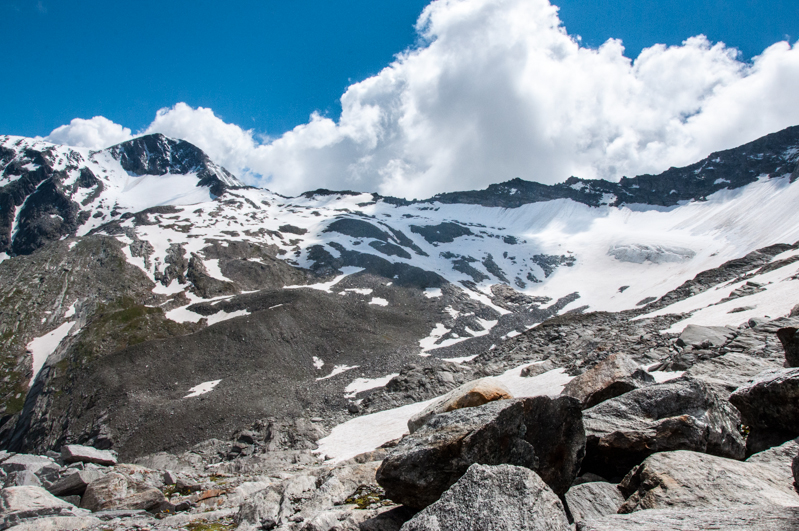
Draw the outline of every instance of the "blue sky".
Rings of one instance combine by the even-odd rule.
[[[148,126],[157,110],[183,101],[193,107],[209,107],[226,122],[274,136],[306,122],[313,110],[336,119],[340,111],[339,99],[347,86],[379,72],[398,53],[415,43],[414,23],[427,2],[418,0],[275,1],[271,0],[226,2],[141,0],[132,2],[0,0],[0,42],[3,52],[3,81],[0,85],[0,134],[43,135],[76,117],[89,118],[100,114],[137,132]],[[635,58],[642,48],[657,43],[676,44],[699,33],[740,49],[747,60],[778,40],[789,38],[792,44],[799,33],[799,3],[795,0],[750,1],[690,0],[662,0],[657,2],[590,0],[560,0],[560,17],[570,34],[582,36],[582,44],[595,47],[612,37],[623,39],[627,56]]]

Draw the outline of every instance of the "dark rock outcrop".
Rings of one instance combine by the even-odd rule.
[[[799,329],[791,327],[787,327],[777,331],[777,336],[785,349],[786,367],[799,367],[799,334],[796,333]]]
[[[410,507],[423,508],[437,500],[443,492],[457,481],[473,463],[490,465],[509,464],[526,467],[538,471],[544,481],[558,494],[563,494],[570,486],[577,474],[583,456],[584,434],[579,404],[571,397],[537,397],[493,402],[482,406],[457,410],[435,416],[413,434],[403,439],[384,460],[377,473],[377,481],[386,491],[387,497]]]
[[[760,374],[750,383],[736,390],[728,399],[741,412],[742,422],[751,428],[750,438],[747,442],[748,452],[752,453],[785,441],[799,435],[799,367],[766,371]]]
[[[688,377],[635,390],[584,411],[587,442],[583,471],[595,473],[608,478],[621,477],[653,453],[674,450],[691,450],[736,459],[744,458],[744,441],[738,430],[740,419],[738,411],[718,395],[705,383]]]
[[[466,531],[479,530],[512,531],[568,531],[570,527],[561,501],[536,473],[526,468],[507,465],[489,466],[473,464],[461,478],[434,503],[423,510],[402,526],[401,531]]]

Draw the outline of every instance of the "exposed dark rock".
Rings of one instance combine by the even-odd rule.
[[[799,334],[797,334],[797,328],[791,327],[783,328],[777,331],[777,336],[781,342],[785,350],[786,367],[799,367]]]
[[[466,227],[456,223],[448,222],[444,222],[437,225],[425,226],[421,226],[411,225],[410,230],[415,233],[420,234],[424,239],[430,243],[446,243],[453,242],[456,238],[475,234]]]
[[[562,395],[571,396],[579,400],[584,409],[592,407],[599,403],[655,382],[654,378],[630,358],[621,352],[609,356],[589,370],[570,381],[564,388]]]
[[[740,419],[738,411],[702,381],[684,377],[679,379],[634,390],[584,411],[587,442],[583,471],[592,472],[608,478],[620,477],[653,453],[680,449],[691,450],[737,459],[744,458],[744,441],[738,430]]]
[[[508,465],[488,466],[473,463],[459,480],[442,495],[440,499],[419,513],[403,525],[402,531],[470,531],[480,529],[502,531],[568,531],[570,527],[560,499],[555,495],[536,473],[526,468]]]
[[[799,435],[799,367],[766,371],[756,376],[753,381],[738,389],[728,399],[741,413],[743,424],[751,427],[752,431],[750,435],[751,441],[747,441],[747,448],[750,453],[758,451],[767,445],[778,444]],[[755,445],[755,441],[768,440],[766,444]]]

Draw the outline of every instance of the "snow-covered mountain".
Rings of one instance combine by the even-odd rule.
[[[0,136],[0,254],[27,254],[45,243],[68,235],[83,234],[104,223],[127,212],[135,212],[158,205],[190,204],[211,200],[228,188],[242,185],[233,175],[214,163],[200,150],[187,142],[169,139],[160,135],[149,135],[100,151],[61,146],[22,137]]]
[[[553,187],[516,179],[478,191],[444,194],[420,202],[381,197],[376,194],[319,190],[292,197],[245,186],[189,143],[150,134],[101,151],[76,149],[18,137],[0,137],[0,299],[7,310],[0,318],[8,380],[0,386],[6,414],[4,437],[21,447],[42,448],[72,438],[113,445],[132,455],[165,447],[181,428],[194,443],[210,433],[195,431],[194,419],[226,410],[217,430],[231,430],[248,418],[302,411],[347,413],[358,393],[384,384],[408,362],[429,366],[481,354],[549,317],[571,311],[637,311],[643,315],[695,312],[689,319],[700,324],[737,324],[753,316],[786,314],[797,301],[793,246],[775,247],[749,260],[745,274],[774,263],[752,290],[738,276],[690,284],[697,275],[774,244],[792,244],[799,240],[799,126],[657,176],[639,176],[614,183],[573,178]],[[155,426],[149,415],[179,413],[173,427]],[[193,388],[208,383],[203,404],[185,401]],[[754,299],[724,306],[735,289]]]

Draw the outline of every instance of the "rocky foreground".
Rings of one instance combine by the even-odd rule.
[[[123,465],[113,451],[69,444],[45,455],[0,453],[0,529],[31,530],[103,529],[202,530],[525,530],[755,530],[799,528],[799,362],[798,308],[790,316],[773,320],[754,319],[738,328],[689,326],[677,337],[665,337],[664,356],[646,353],[660,359],[644,370],[640,351],[618,339],[616,352],[594,352],[590,363],[577,369],[571,359],[553,354],[543,361],[531,354],[521,374],[533,378],[560,365],[577,373],[560,395],[516,398],[493,377],[472,380],[451,391],[408,420],[409,434],[347,461],[334,463],[316,454],[314,441],[326,432],[316,419],[298,419],[293,423],[260,421],[227,441],[211,439],[181,454],[156,453]],[[533,329],[517,341],[535,342],[536,334],[578,334],[590,322],[599,337],[609,316],[587,314],[572,322],[562,317]],[[397,378],[393,388],[408,385],[412,370]],[[514,349],[495,359],[519,360],[519,349]],[[387,401],[392,386],[380,398]]]

